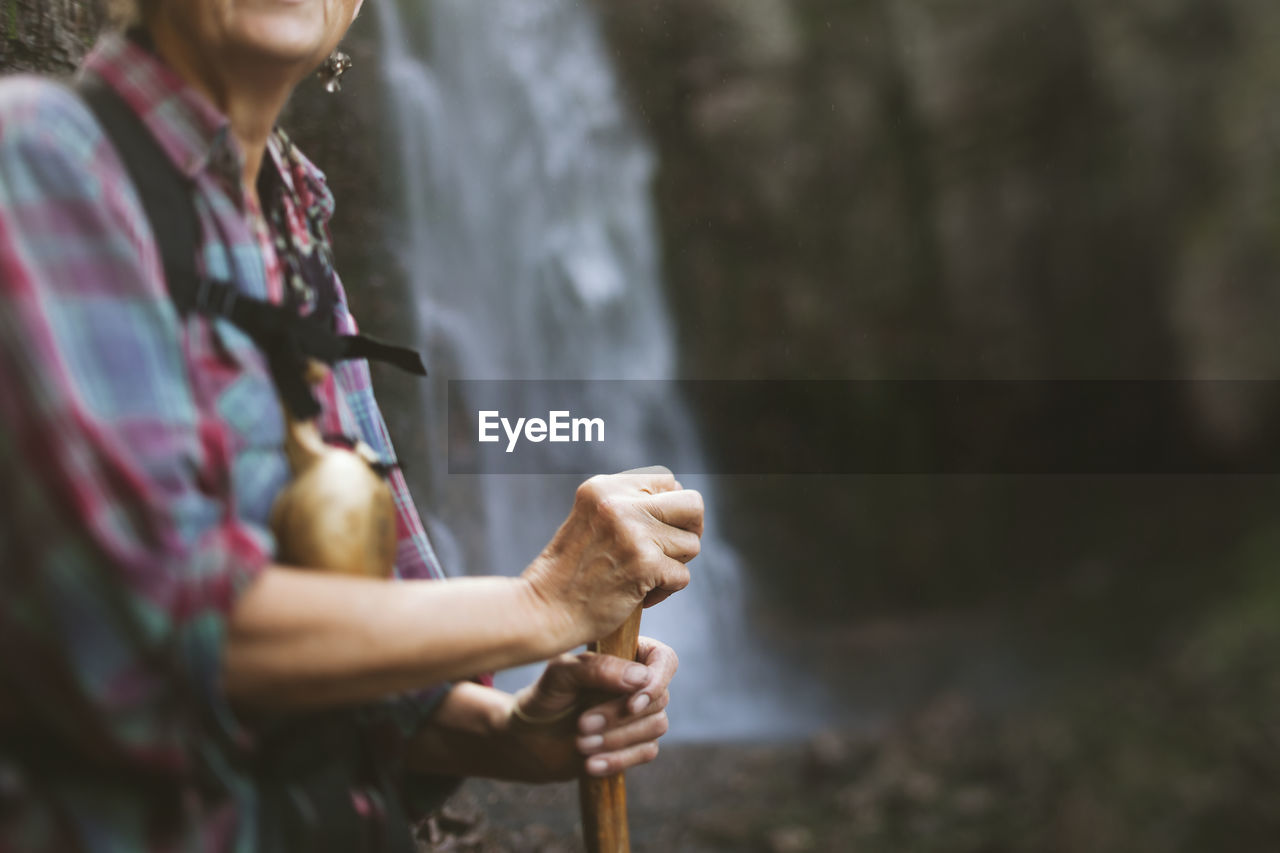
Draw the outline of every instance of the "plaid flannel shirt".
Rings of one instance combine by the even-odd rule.
[[[7,494],[0,520],[0,850],[64,849],[71,843],[93,850],[247,850],[254,846],[257,805],[253,780],[238,769],[237,756],[253,750],[253,735],[230,712],[219,683],[226,619],[238,595],[270,560],[274,543],[265,523],[271,503],[288,476],[280,406],[263,356],[245,335],[222,319],[179,318],[167,292],[159,255],[140,201],[114,149],[77,95],[58,82],[27,77],[0,82],[0,479]],[[102,39],[80,72],[100,77],[137,112],[174,164],[192,180],[202,236],[198,264],[204,273],[256,297],[280,300],[282,275],[269,230],[240,187],[241,154],[224,117],[146,49],[119,34]],[[323,403],[322,430],[362,438],[390,462],[395,458],[362,361],[339,365],[317,395]],[[321,173],[276,133],[268,150],[285,183],[286,214],[296,241],[308,240],[307,216],[329,218],[333,203]],[[392,469],[399,538],[397,573],[401,578],[440,578],[441,572],[401,475]],[[446,687],[379,705],[407,733],[420,723]],[[339,333],[355,332],[337,277]],[[352,791],[357,809],[377,792]],[[29,773],[32,752],[42,773]]]

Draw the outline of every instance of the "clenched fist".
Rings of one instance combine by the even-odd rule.
[[[616,628],[639,605],[652,606],[688,585],[690,577],[687,563],[699,554],[705,508],[700,493],[682,488],[668,469],[659,467],[592,478],[578,488],[573,509],[549,545],[522,575],[549,613],[553,630],[571,646],[595,640]]]

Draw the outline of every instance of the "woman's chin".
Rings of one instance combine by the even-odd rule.
[[[279,21],[280,16],[270,16],[262,22],[247,21],[245,26],[239,27],[235,42],[236,52],[247,58],[251,57],[266,62],[318,65],[327,53],[325,46],[334,40],[320,21],[297,20],[291,16]]]

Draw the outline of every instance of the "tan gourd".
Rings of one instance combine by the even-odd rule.
[[[294,477],[273,503],[269,524],[277,539],[277,558],[283,564],[374,578],[389,578],[393,574],[397,547],[395,502],[387,482],[374,466],[378,460],[373,450],[361,442],[352,450],[325,444],[314,421],[296,421],[286,410],[285,448]],[[309,379],[323,378],[324,373],[311,370]]]

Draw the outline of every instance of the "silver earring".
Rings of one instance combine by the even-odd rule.
[[[330,93],[337,93],[342,89],[341,78],[353,66],[353,61],[349,55],[339,50],[335,50],[326,60],[317,73],[324,84],[325,90]]]

